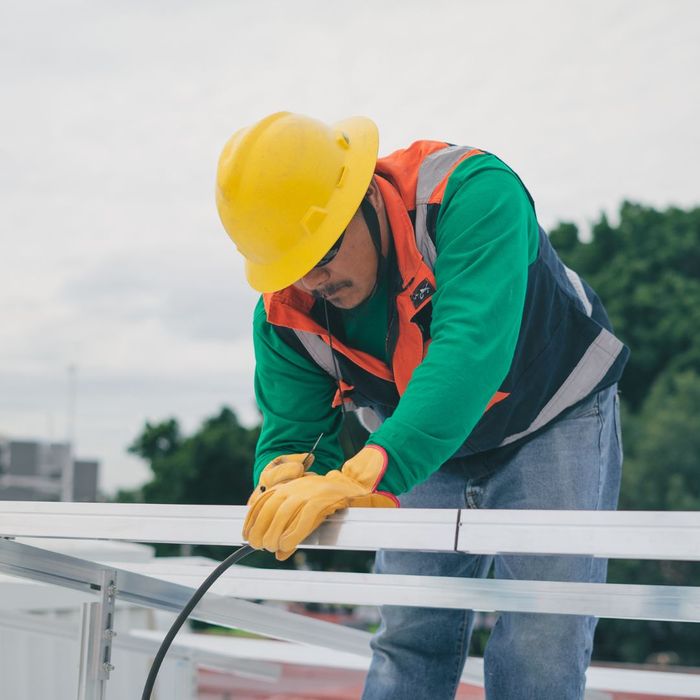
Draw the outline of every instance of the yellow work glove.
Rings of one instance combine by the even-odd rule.
[[[249,497],[247,504],[250,507],[270,488],[280,483],[283,483],[303,476],[308,468],[313,464],[314,458],[313,454],[307,453],[282,455],[275,458],[268,463],[261,472],[257,486]]]
[[[377,493],[376,488],[386,469],[388,459],[384,449],[374,444],[366,447],[344,464],[341,470],[333,470],[322,476],[314,473],[306,473],[303,478],[296,478],[275,484],[252,500],[244,525],[244,538],[255,548],[275,552],[277,559],[281,561],[291,556],[301,542],[319,526],[326,517],[339,510],[357,504],[361,507],[398,507],[398,499],[391,494]]]
[[[282,455],[277,457],[270,461],[262,470],[258,481],[258,485],[251,494],[247,502],[250,508],[270,487],[307,475],[306,471],[311,467],[314,461],[314,455],[310,453],[296,453],[298,454]],[[351,500],[349,507],[396,507],[394,501],[382,493],[373,493],[368,495],[355,498]]]

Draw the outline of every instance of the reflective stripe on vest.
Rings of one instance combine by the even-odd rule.
[[[434,270],[436,255],[436,250],[427,227],[427,217],[428,205],[435,202],[434,195],[436,188],[443,190],[440,194],[444,193],[444,186],[440,187],[459,164],[468,157],[482,153],[478,150],[470,147],[451,146],[427,156],[420,167],[417,181],[415,222],[416,242],[418,248],[430,269]]]
[[[622,350],[623,346],[622,342],[606,329],[601,329],[600,334],[587,349],[584,355],[558,390],[547,403],[525,431],[509,436],[501,442],[501,446],[509,444],[538,430],[564,411],[588,396],[593,388],[602,380],[615,361]]]
[[[316,335],[306,331],[294,330],[294,332],[310,356],[318,366],[335,379],[336,383],[342,382],[342,377],[334,360],[331,348]],[[356,406],[352,400],[336,395],[337,400],[342,401],[346,409],[354,411],[362,426],[370,433],[374,432],[383,422],[382,418],[370,407],[362,406]]]
[[[592,305],[585,292],[580,276],[573,270],[564,265],[565,272],[577,295],[583,304],[586,314],[590,317],[592,314]]]

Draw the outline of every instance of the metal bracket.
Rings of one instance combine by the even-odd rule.
[[[78,695],[78,700],[103,700],[105,696],[105,687],[111,671],[115,669],[111,662],[112,641],[116,634],[113,628],[117,588],[116,584],[117,574],[116,569],[102,571],[99,602],[83,604],[82,613]]]

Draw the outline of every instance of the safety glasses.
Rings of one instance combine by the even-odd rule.
[[[334,244],[322,258],[313,268],[319,268],[324,266],[330,263],[336,256],[341,248],[343,239],[345,234],[345,230],[343,232]]]

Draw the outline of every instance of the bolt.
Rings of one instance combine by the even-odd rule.
[[[116,638],[117,634],[114,630],[108,629],[104,631],[104,635],[103,635],[106,640],[112,640],[115,636]]]
[[[111,584],[107,587],[106,592],[109,597],[113,597],[115,596],[117,592],[117,588],[115,584]]]
[[[116,668],[111,663],[105,662],[102,667],[105,672],[108,673],[114,670]]]

